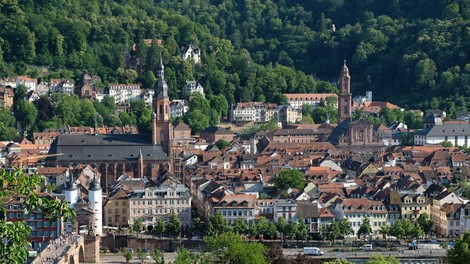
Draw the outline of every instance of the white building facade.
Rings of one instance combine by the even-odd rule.
[[[326,103],[328,97],[333,97],[336,99],[334,107],[335,106],[336,108],[338,104],[337,101],[338,96],[334,93],[319,93],[317,94],[285,94],[283,95],[287,97],[289,105],[295,109],[299,109],[305,104],[315,107],[322,103],[322,102]]]
[[[128,102],[141,99],[141,91],[140,84],[110,84],[108,88],[110,97],[113,97],[116,103],[128,103]]]
[[[469,146],[470,130],[470,124],[444,124],[442,125],[436,125],[425,129],[415,134],[414,139],[415,145],[439,144],[445,141],[449,141],[455,146],[461,146],[465,145]]]
[[[180,220],[184,226],[190,226],[192,222],[191,219],[191,197],[187,188],[182,184],[169,185],[171,186],[162,185],[158,187],[151,187],[140,190],[135,190],[129,199],[129,210],[130,214],[129,221],[129,225],[133,225],[136,219],[141,219],[144,226],[151,225],[158,221],[161,217],[166,222],[168,222],[172,214],[175,214]]]

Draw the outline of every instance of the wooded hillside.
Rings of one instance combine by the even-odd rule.
[[[467,110],[470,93],[470,0],[357,0],[353,1],[335,0],[197,0],[161,1],[139,0],[102,1],[30,0],[0,0],[0,45],[2,53],[0,60],[0,71],[3,76],[27,74],[47,79],[53,77],[77,78],[84,70],[100,76],[104,84],[112,82],[139,82],[149,87],[155,79],[153,74],[161,49],[166,67],[166,77],[172,98],[180,97],[179,91],[186,80],[200,80],[208,95],[224,93],[230,103],[241,101],[282,101],[281,93],[322,92],[337,91],[331,83],[336,81],[343,59],[347,59],[352,78],[353,94],[358,95],[370,90],[374,92],[374,99],[387,100],[404,107],[427,109],[444,108],[452,115],[456,110]],[[125,71],[125,54],[133,44],[142,44],[144,39],[163,39],[163,48],[157,46],[142,48],[140,54],[143,70],[141,76]],[[180,47],[191,43],[198,45],[202,48],[203,63],[200,71],[179,56]],[[52,66],[50,71],[42,72],[32,66]],[[334,23],[336,30],[331,30]]]

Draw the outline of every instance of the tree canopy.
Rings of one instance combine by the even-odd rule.
[[[22,212],[26,215],[42,215],[51,221],[63,217],[63,221],[72,220],[75,214],[68,206],[66,201],[61,202],[51,197],[45,196],[40,196],[36,191],[37,186],[40,186],[46,179],[41,175],[36,174],[32,175],[28,175],[18,168],[12,171],[0,170],[0,186],[4,186],[0,190],[0,213],[5,214],[6,212],[5,207],[8,202],[20,198],[23,202]],[[30,226],[23,221],[10,222],[0,218],[0,239],[3,243],[0,243],[0,258],[3,263],[24,263],[29,257],[28,248],[30,244],[27,240],[32,230]]]
[[[448,260],[450,264],[454,264],[465,263],[470,259],[470,232],[468,231],[461,236],[456,240],[454,247],[448,251]]]
[[[292,169],[288,170],[282,170],[279,176],[275,178],[275,184],[278,189],[283,189],[287,187],[296,188],[300,190],[304,189],[304,182],[305,174],[300,171]]]

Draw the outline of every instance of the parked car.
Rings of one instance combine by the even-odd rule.
[[[319,249],[320,248],[314,247],[304,247],[304,255],[312,255],[319,256],[324,255],[324,252]]]
[[[150,252],[149,249],[145,248],[143,248],[142,251],[144,253],[149,253]]]
[[[128,248],[127,251],[133,253],[134,253],[134,252],[133,248]]]
[[[418,250],[419,249],[418,245],[414,244],[416,245],[410,245],[408,249],[411,250]]]
[[[373,250],[373,246],[370,244],[366,244],[362,246],[361,249],[363,249],[365,251],[371,251]]]

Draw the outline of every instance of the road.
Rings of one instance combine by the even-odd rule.
[[[319,257],[313,256],[311,258],[334,258],[359,259],[365,259],[373,255],[393,256],[400,258],[427,258],[425,259],[444,256],[448,253],[446,250],[427,245],[419,250],[406,250],[403,248],[398,248],[404,252],[399,254],[399,251],[386,251],[378,252],[380,251],[364,252],[333,252],[338,248],[321,248],[321,250],[325,252],[325,255]],[[101,254],[100,257],[101,263],[126,263],[124,257],[119,253],[110,253],[108,254]],[[303,254],[303,249],[295,248],[283,248],[284,255],[294,258],[299,254]],[[165,262],[174,261],[177,253],[164,253]],[[133,254],[133,260],[129,263],[142,263],[137,258],[137,254]],[[154,263],[152,259],[148,259],[144,263]]]
[[[100,263],[112,263],[116,264],[135,263],[141,263],[141,261],[137,258],[137,254],[133,254],[133,258],[130,262],[126,262],[125,259],[121,253],[110,253],[106,254],[100,254]],[[175,261],[176,253],[164,253],[164,258],[166,263],[171,261]],[[150,254],[150,259],[148,259],[144,260],[144,263],[155,263],[151,258]]]

